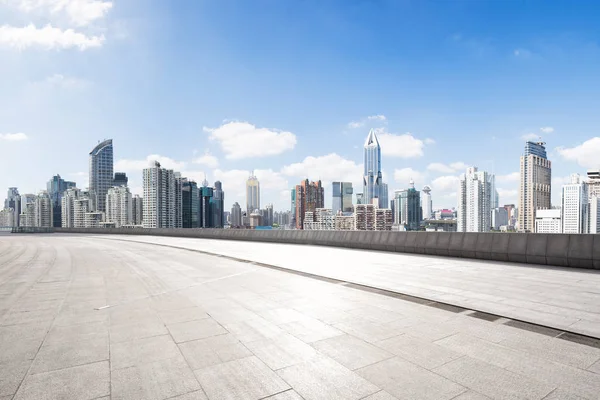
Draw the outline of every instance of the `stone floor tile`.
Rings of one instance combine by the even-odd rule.
[[[196,320],[172,324],[167,326],[176,343],[181,343],[189,341],[207,338],[213,336],[227,333],[226,329],[214,320],[211,318],[208,319]]]
[[[559,388],[550,393],[549,395],[543,398],[543,400],[585,400],[585,398],[577,396],[573,394],[567,392]]]
[[[191,368],[194,370],[217,364],[251,356],[253,355],[248,349],[231,334],[225,334],[204,339],[185,342],[180,344],[179,347]]]
[[[44,400],[67,399],[89,400],[105,396],[110,394],[110,378],[109,363],[106,361],[90,364],[54,371],[27,376],[14,398],[16,400]]]
[[[335,328],[352,335],[360,338],[370,343],[374,343],[383,340],[396,336],[403,333],[397,329],[362,319],[363,318],[354,317],[353,318],[344,320],[345,321],[333,325]]]
[[[42,341],[41,339],[27,339],[25,340],[17,340],[12,343],[3,343],[0,347],[0,365],[5,364],[18,363],[29,360],[33,360],[38,351]]]
[[[185,322],[202,319],[209,318],[209,316],[202,308],[198,307],[187,307],[189,308],[164,310],[158,312],[159,315],[163,322],[167,325],[183,322]]]
[[[180,352],[170,335],[157,336],[112,344],[110,353],[111,365],[112,370],[143,364],[179,356]]]
[[[12,396],[17,390],[23,379],[27,373],[31,364],[30,359],[25,361],[21,361],[8,363],[0,363],[0,396]]]
[[[389,323],[399,319],[405,318],[402,314],[386,309],[375,306],[367,305],[365,306],[347,311],[347,313],[354,316],[363,318],[367,320],[381,324]]]
[[[312,346],[321,353],[333,359],[350,370],[354,370],[365,366],[370,365],[394,356],[394,354],[388,352],[366,342],[361,339],[348,335],[342,335],[312,343]]]
[[[466,388],[454,382],[416,365],[405,360],[399,357],[395,357],[370,366],[355,371],[361,376],[399,399],[424,400],[449,400],[466,391]]]
[[[385,391],[383,390],[382,390],[372,395],[366,397],[362,400],[397,400],[397,398],[391,395]]]
[[[345,333],[329,325],[325,324],[315,319],[303,319],[291,323],[280,325],[281,328],[304,342],[309,343],[341,335]]]
[[[236,360],[208,367],[194,371],[198,379],[210,400],[243,399],[261,399],[284,391],[291,388],[277,374],[270,369],[256,357],[253,356]]]
[[[435,369],[434,372],[440,375],[459,383],[464,386],[483,394],[492,398],[507,398],[540,399],[552,392],[557,386],[553,384],[547,384],[478,360],[466,356],[453,361]]]
[[[275,309],[270,309],[258,312],[259,315],[268,321],[276,325],[285,324],[305,319],[309,319],[309,317],[291,308],[277,308]]]
[[[297,391],[304,399],[309,400],[325,399],[332,400],[343,400],[361,399],[371,394],[378,392],[380,388],[368,382],[355,373],[342,366],[329,358],[321,356],[309,360],[277,371],[277,373]]]
[[[45,339],[45,344],[49,345],[61,343],[72,343],[80,341],[84,341],[93,340],[99,338],[108,338],[109,333],[107,324],[103,322],[89,322],[91,323],[63,326],[54,326],[48,333]]]
[[[298,393],[291,389],[274,395],[264,399],[265,400],[304,400]]]
[[[167,328],[165,326],[160,320],[151,320],[153,321],[135,322],[127,324],[117,325],[112,325],[110,328],[110,340],[111,344],[124,342],[156,336],[168,334]]]
[[[395,337],[381,341],[376,343],[377,346],[418,365],[427,369],[432,369],[455,359],[462,357],[463,354],[455,352],[439,345],[407,335],[400,335]]]
[[[312,358],[318,354],[314,348],[291,335],[286,333],[283,333],[274,337],[246,343],[245,346],[273,370],[276,370],[303,362]]]
[[[203,390],[198,390],[196,391],[190,392],[185,394],[169,398],[168,400],[208,400]]]
[[[201,389],[191,370],[181,355],[174,358],[166,359],[116,370],[112,370],[112,390],[111,394],[112,400],[161,400],[196,391]]]
[[[463,393],[451,400],[490,400],[490,398],[474,391],[470,390],[468,391]]]
[[[99,336],[90,340],[71,343],[61,343],[48,345],[44,344],[40,349],[34,360],[30,373],[35,374],[43,372],[47,372],[102,361],[107,361],[109,358],[109,345],[108,338]]]
[[[281,328],[270,322],[262,318],[255,318],[249,320],[227,324],[224,327],[243,343],[246,343],[259,340],[271,338],[280,335],[285,332]]]

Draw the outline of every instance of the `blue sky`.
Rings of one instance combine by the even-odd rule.
[[[517,203],[519,158],[526,138],[542,135],[553,163],[553,204],[560,202],[560,186],[569,174],[600,166],[600,95],[599,5],[594,2],[540,1],[373,1],[95,0],[0,0],[0,188],[17,185],[22,193],[40,191],[56,172],[86,188],[88,153],[100,139],[114,139],[116,168],[129,173],[132,190],[141,194],[141,171],[153,158],[199,181],[221,179],[226,193],[226,207],[237,201],[244,205],[243,189],[248,172],[254,169],[262,185],[262,205],[272,201],[277,209],[289,209],[289,189],[303,178],[322,179],[327,187],[332,180],[348,180],[359,186],[362,173],[362,145],[370,127],[378,129],[382,144],[384,177],[391,190],[405,188],[412,177],[418,186],[431,185],[434,207],[454,207],[457,176],[470,164],[496,174],[501,203]],[[326,189],[326,205],[332,193]]]

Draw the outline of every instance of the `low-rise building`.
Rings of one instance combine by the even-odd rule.
[[[562,233],[561,209],[542,209],[536,210],[535,217],[535,233]]]

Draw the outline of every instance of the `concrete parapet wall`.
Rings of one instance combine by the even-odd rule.
[[[396,252],[514,262],[532,264],[540,264],[600,270],[600,235],[539,234],[523,233],[393,232],[343,231],[311,231],[293,230],[287,231],[271,230],[199,229],[149,229],[137,228],[127,229],[105,228],[78,229],[72,228],[56,228],[55,232],[66,233],[145,235],[230,240],[317,245],[335,247]]]

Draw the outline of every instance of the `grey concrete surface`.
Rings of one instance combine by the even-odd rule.
[[[470,311],[448,310],[358,289],[346,285],[182,249],[80,235],[0,236],[0,399],[204,399],[271,399],[278,400],[321,399],[417,399],[597,399],[600,392],[600,348],[553,337],[553,330],[545,328],[523,329],[505,324],[505,319],[484,320],[472,317]],[[497,301],[472,271],[493,272],[492,288],[502,274],[515,274],[504,265],[445,265],[438,259],[413,255],[400,255],[391,265],[402,265],[407,281],[415,280],[414,271],[425,268],[430,275],[427,290],[440,292],[438,276],[455,285],[464,280],[469,293],[461,286],[454,286],[461,296]],[[510,277],[523,283],[512,287],[513,301],[522,301],[527,292],[545,293],[545,285],[554,290],[556,302],[565,301],[571,307],[597,305],[592,286],[597,283],[593,274],[575,278],[561,269],[519,269],[521,275]],[[350,252],[356,267],[339,254],[325,254],[356,275],[359,264],[366,276],[395,281],[380,253]],[[161,243],[191,246],[207,246],[219,252],[219,242],[160,238]],[[261,257],[282,257],[269,249],[258,246],[252,250]],[[304,259],[325,256],[308,247],[301,247]],[[561,288],[565,285],[575,288],[578,283],[583,296],[573,297]],[[229,242],[231,252],[241,256],[243,242]],[[280,249],[290,261],[301,256],[286,248]],[[327,269],[321,261],[314,268]]]

